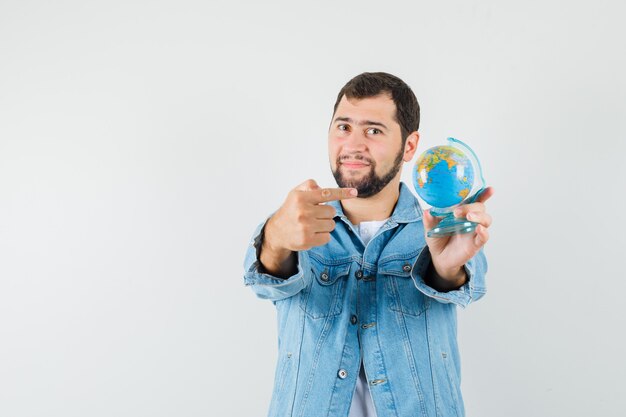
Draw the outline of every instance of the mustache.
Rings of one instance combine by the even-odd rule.
[[[371,159],[364,156],[360,154],[356,154],[354,155],[341,155],[337,157],[337,163],[340,163],[346,160],[357,160],[365,162],[371,165],[375,162]]]

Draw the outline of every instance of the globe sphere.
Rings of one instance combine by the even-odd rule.
[[[428,149],[419,156],[414,167],[413,176],[414,187],[419,196],[428,204],[437,208],[447,208],[461,203],[468,197],[474,184],[475,170],[471,160],[463,151],[456,147],[443,145]]]

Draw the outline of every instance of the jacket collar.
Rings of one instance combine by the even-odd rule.
[[[411,223],[422,219],[422,210],[417,199],[406,184],[404,182],[400,182],[399,189],[399,196],[389,221],[389,223]],[[336,210],[335,218],[339,217],[345,222],[350,225],[351,224],[344,212],[340,201],[331,201],[326,204],[333,206]]]

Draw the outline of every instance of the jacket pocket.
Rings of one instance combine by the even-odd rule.
[[[456,370],[454,364],[449,356],[446,352],[442,352],[442,358],[450,392],[452,401],[451,407],[458,417],[459,413],[460,401],[460,379],[458,378]]]
[[[280,371],[279,373],[277,368],[276,383],[276,394],[282,392],[284,387],[286,378],[286,374],[291,367],[292,359],[291,361],[292,355],[291,351],[286,353],[284,353],[279,367]]]
[[[343,303],[343,293],[346,279],[349,273],[351,262],[349,261],[337,264],[311,257],[311,271],[314,278],[309,286],[301,292],[300,306],[308,316],[314,319],[335,316],[341,314]]]
[[[411,272],[417,256],[398,258],[383,260],[379,263],[378,270],[378,274],[382,276],[384,280],[384,285],[388,300],[388,305],[391,310],[414,316],[419,316],[425,312],[430,306],[430,299],[417,289],[411,276]]]
[[[275,372],[275,379],[273,392],[270,405],[269,416],[277,415],[277,411],[284,407],[285,398],[284,393],[285,389],[290,390],[293,385],[289,383],[290,378],[293,373],[292,368],[293,361],[291,352],[284,352],[279,358]]]

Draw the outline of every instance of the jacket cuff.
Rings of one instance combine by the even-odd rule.
[[[289,277],[285,278],[274,276],[266,272],[259,260],[259,258],[263,237],[264,228],[267,222],[267,220],[258,226],[253,234],[253,237],[248,247],[244,263],[244,285],[250,286],[259,298],[277,301],[294,295],[306,287],[306,276],[305,272],[311,270],[310,261],[308,255],[305,251],[297,251],[297,270],[295,274]]]
[[[425,245],[416,260],[411,272],[411,276],[418,290],[425,295],[434,299],[442,303],[452,303],[465,309],[470,303],[475,301],[482,297],[486,291],[484,287],[484,272],[479,267],[484,256],[481,251],[464,265],[464,269],[467,276],[467,280],[460,288],[446,292],[438,291],[426,284],[425,277],[432,260],[430,254],[428,246]]]

